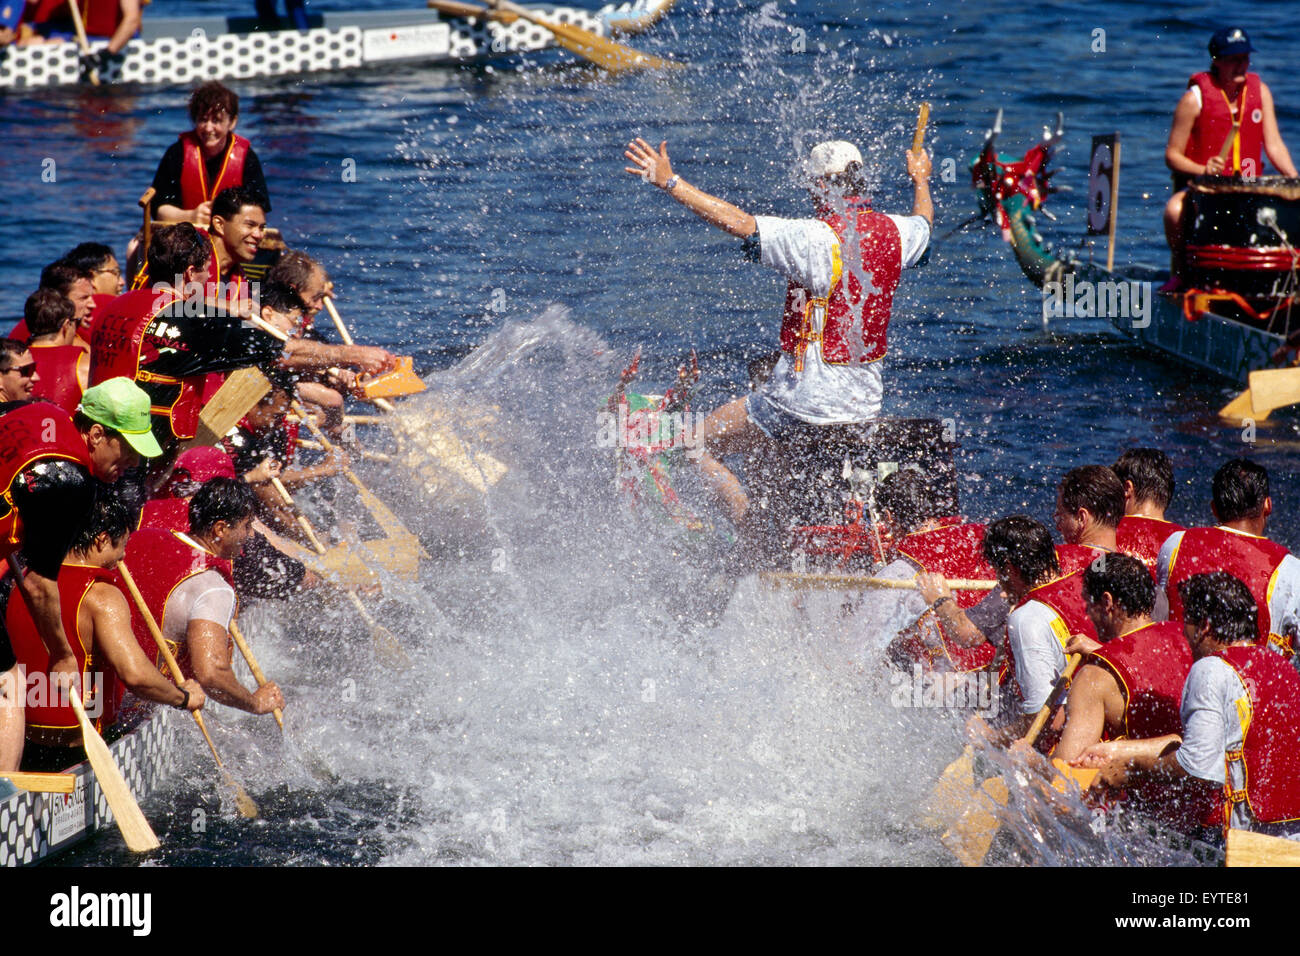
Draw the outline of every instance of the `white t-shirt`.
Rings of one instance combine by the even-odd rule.
[[[759,393],[779,409],[812,424],[841,424],[868,420],[879,416],[882,394],[880,363],[836,365],[824,361],[820,339],[807,345],[802,373],[795,373],[792,357],[783,353],[772,374]],[[839,241],[830,226],[818,219],[788,219],[756,216],[762,263],[808,289],[816,297],[828,296],[833,278],[833,250]],[[901,233],[901,268],[911,267],[920,259],[929,243],[931,226],[922,216],[889,216]],[[820,332],[824,323],[824,310],[813,310],[814,331]]]
[[[192,576],[177,586],[169,596],[165,605],[161,629],[165,638],[176,643],[184,643],[190,622],[196,620],[213,622],[228,631],[236,605],[235,592],[219,572],[209,569]]]
[[[1021,692],[1021,711],[1026,714],[1036,714],[1047,702],[1058,678],[1065,671],[1066,663],[1062,640],[1069,640],[1068,628],[1058,613],[1040,601],[1031,600],[1012,611],[1007,618],[1008,646],[1014,658],[1016,680]]]
[[[856,637],[851,652],[853,660],[863,664],[878,662],[886,649],[901,631],[915,623],[928,607],[918,589],[873,589],[867,591],[862,604],[856,611],[853,624]],[[911,580],[917,574],[917,567],[911,562],[899,557],[872,575],[876,579]]]
[[[1300,560],[1289,554],[1284,557],[1275,571],[1268,606],[1259,612],[1267,614],[1270,632],[1281,634],[1300,634]],[[1170,536],[1161,547],[1157,560],[1159,590],[1166,594],[1175,553],[1183,538],[1185,532],[1179,531]],[[1239,535],[1249,540],[1252,536],[1219,525],[1219,530]],[[1230,574],[1232,568],[1225,568]]]
[[[1249,696],[1237,672],[1221,658],[1211,656],[1199,659],[1193,665],[1184,684],[1179,715],[1183,726],[1183,742],[1175,753],[1176,760],[1189,775],[1221,785],[1225,780],[1227,751],[1241,748],[1243,744],[1237,701],[1249,701]],[[1235,805],[1230,823],[1232,827],[1300,840],[1300,822],[1261,824],[1254,820],[1243,801]],[[1231,787],[1241,790],[1245,784],[1242,762],[1233,761]]]

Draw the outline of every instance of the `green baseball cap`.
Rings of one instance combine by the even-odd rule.
[[[151,403],[148,394],[127,377],[116,377],[86,389],[77,410],[92,421],[119,432],[130,447],[144,457],[153,458],[162,455],[162,450],[151,429]]]

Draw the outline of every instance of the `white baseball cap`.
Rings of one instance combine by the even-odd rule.
[[[851,163],[863,164],[861,153],[853,144],[846,141],[829,141],[820,143],[813,147],[809,154],[806,165],[810,178],[823,178],[837,175],[845,172]]]

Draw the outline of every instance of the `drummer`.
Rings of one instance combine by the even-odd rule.
[[[1228,175],[1251,179],[1261,174],[1261,148],[1281,175],[1294,178],[1299,176],[1277,126],[1272,94],[1257,74],[1249,71],[1250,53],[1255,50],[1244,30],[1232,27],[1219,30],[1210,40],[1211,69],[1193,75],[1176,109],[1166,149],[1165,160],[1172,172],[1175,192],[1166,205],[1164,220],[1166,236],[1171,250],[1171,278],[1161,292],[1174,292],[1180,290],[1184,247],[1182,213],[1188,180],[1199,175]]]

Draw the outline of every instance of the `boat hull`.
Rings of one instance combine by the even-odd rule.
[[[193,85],[209,79],[228,80],[383,67],[401,63],[462,64],[555,47],[553,33],[521,18],[508,25],[484,20],[444,18],[432,10],[410,10],[313,14],[309,30],[267,29],[254,17],[145,18],[139,37],[131,40],[118,56],[107,58],[99,70],[103,84]],[[69,42],[0,48],[0,90],[68,86],[85,81],[76,44]],[[537,14],[608,37],[612,32],[632,33],[661,16],[673,0],[639,0],[635,3],[594,11],[562,6],[528,6]],[[103,50],[108,41],[92,40],[92,49]]]
[[[104,795],[87,761],[68,769],[77,778],[71,794],[37,793],[20,790],[0,802],[0,866],[20,866],[38,863],[90,839],[97,831],[115,825]],[[139,723],[108,746],[136,800],[141,801],[157,788],[163,776],[171,770],[174,757],[173,724],[164,708],[155,708],[141,714]]]

